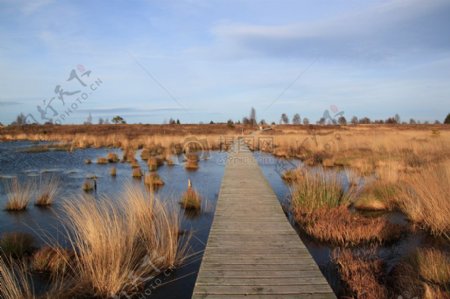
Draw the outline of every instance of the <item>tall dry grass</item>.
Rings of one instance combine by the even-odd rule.
[[[432,233],[436,235],[444,235],[450,239],[450,200],[449,196],[450,192],[450,170],[448,162],[446,164],[436,165],[430,165],[416,172],[403,176],[402,181],[403,185],[400,193],[398,197],[397,204],[400,208],[408,217],[412,221],[419,224]]]
[[[299,175],[292,186],[291,192],[292,204],[294,210],[301,212],[308,213],[321,208],[334,208],[342,205],[346,205],[350,203],[353,195],[353,189],[345,190],[341,177],[340,178],[336,172],[326,172],[322,169],[317,171],[306,171]]]
[[[21,182],[16,178],[6,182],[5,185],[5,189],[7,196],[7,202],[4,210],[11,211],[21,211],[26,209],[28,205],[31,200],[35,189],[36,191],[36,185],[34,181],[30,180],[25,181]]]
[[[31,278],[30,273],[28,268],[24,262],[19,262],[17,263],[11,260],[5,260],[0,256],[0,298],[5,299],[33,299],[37,297],[34,294],[33,288],[31,282]]]
[[[48,206],[52,204],[56,199],[59,193],[60,189],[60,181],[57,177],[54,176],[46,178],[40,180],[37,193],[38,195],[36,199],[35,205],[40,206]]]
[[[178,216],[168,208],[152,194],[145,192],[139,188],[128,186],[119,201],[114,201],[104,198],[100,201],[95,201],[87,197],[82,197],[75,201],[69,201],[64,204],[64,208],[69,228],[73,236],[71,241],[75,254],[74,271],[77,280],[90,295],[109,297],[117,295],[123,292],[133,292],[138,290],[143,284],[161,271],[178,265],[183,259],[184,249],[178,237],[179,231],[179,223]]]

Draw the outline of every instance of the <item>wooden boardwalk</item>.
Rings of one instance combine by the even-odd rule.
[[[331,298],[336,298],[329,285],[298,235],[289,223],[274,193],[252,154],[244,145],[239,151],[236,144],[234,148],[229,154],[213,222],[192,298]]]

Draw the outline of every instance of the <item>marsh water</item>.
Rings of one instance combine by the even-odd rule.
[[[56,176],[61,180],[62,191],[58,200],[49,208],[40,208],[30,204],[25,212],[7,212],[0,208],[0,235],[6,232],[27,232],[35,237],[37,247],[50,242],[57,242],[64,244],[65,231],[62,224],[61,213],[61,200],[77,200],[77,196],[83,193],[81,186],[87,177],[97,176],[97,190],[93,195],[97,197],[105,195],[118,200],[125,184],[143,184],[142,181],[131,178],[131,166],[127,163],[120,163],[101,165],[94,163],[97,158],[104,157],[112,151],[122,157],[122,150],[109,148],[91,149],[80,149],[72,151],[51,150],[30,152],[33,147],[45,144],[26,141],[0,143],[0,179],[3,183],[16,177],[21,180],[29,179],[40,180],[48,176]],[[183,157],[174,156],[175,166],[162,165],[157,171],[166,184],[155,192],[159,198],[170,203],[173,208],[179,209],[178,201],[185,190],[189,179],[202,196],[203,202],[202,212],[198,215],[184,215],[182,222],[182,230],[192,234],[189,243],[192,255],[182,266],[167,274],[161,275],[146,288],[148,298],[190,298],[192,293],[211,225],[223,175],[227,153],[215,151],[210,153],[209,159],[200,161],[198,171],[188,171],[183,167]],[[288,169],[298,167],[300,161],[280,159],[265,153],[254,153],[262,170],[276,194],[286,214],[306,245],[336,293],[340,293],[341,284],[335,268],[330,258],[332,249],[329,245],[320,243],[307,237],[293,222],[289,207],[289,187],[281,178],[281,174]],[[403,238],[394,244],[381,248],[379,256],[393,266],[399,259],[417,246],[421,241],[421,235],[414,234]],[[4,186],[0,183],[0,207],[5,206],[6,198]],[[140,151],[135,155],[143,169],[147,169],[146,163],[140,159]],[[112,177],[109,171],[113,165],[117,168],[117,177]],[[392,221],[404,221],[401,216],[392,214]],[[93,164],[85,164],[85,159],[91,159]]]

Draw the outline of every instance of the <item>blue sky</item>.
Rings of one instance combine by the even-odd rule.
[[[338,0],[334,1],[206,0],[102,1],[0,0],[0,122],[9,123],[21,112],[32,115],[42,123],[37,107],[44,108],[55,95],[55,88],[58,84],[66,91],[82,91],[65,98],[64,104],[57,97],[51,104],[54,110],[47,109],[45,116],[59,118],[63,114],[69,114],[61,123],[78,123],[84,121],[90,112],[95,122],[99,117],[108,118],[120,114],[129,122],[161,123],[171,117],[192,123],[240,119],[255,106],[259,120],[278,121],[281,113],[298,114],[315,122],[333,104],[349,118],[353,115],[384,119],[397,113],[404,119],[443,120],[450,109],[450,2],[446,0],[414,0],[372,1]],[[75,80],[67,81],[72,69],[80,76],[83,69],[92,71],[89,76],[79,77],[86,81],[88,98],[76,103],[76,98],[85,90]],[[102,83],[95,91],[89,90],[90,83],[98,78]],[[74,101],[78,106],[67,113]]]

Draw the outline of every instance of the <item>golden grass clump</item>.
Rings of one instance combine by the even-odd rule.
[[[412,264],[414,269],[416,269],[423,280],[429,282],[443,286],[450,285],[450,254],[441,250],[433,248],[424,248],[422,249],[418,249],[416,253],[412,258]]]
[[[291,193],[293,209],[300,212],[308,213],[320,208],[333,208],[342,205],[349,205],[353,195],[353,190],[346,191],[343,186],[342,181],[335,172],[326,172],[322,170],[305,172],[293,185]]]
[[[396,196],[398,196],[399,190],[398,186],[392,183],[387,182],[379,180],[375,180],[366,184],[359,193],[353,205],[356,209],[361,210],[366,210],[377,211],[388,210],[392,209],[395,203]]]
[[[380,279],[383,275],[384,266],[382,261],[377,258],[376,251],[374,248],[370,249],[366,252],[353,252],[349,249],[343,249],[337,248],[332,253],[332,260],[337,264],[339,273],[347,288],[353,298],[376,299],[381,299],[388,298],[388,289],[381,283]]]
[[[34,295],[33,288],[31,282],[31,276],[29,270],[27,266],[24,261],[19,262],[15,262],[11,260],[3,259],[0,255],[0,298],[5,299],[33,299],[38,297]]]
[[[420,225],[435,235],[444,235],[449,239],[450,223],[450,200],[449,196],[450,192],[450,169],[443,164],[439,165],[430,165],[416,172],[405,175],[402,179],[403,186],[397,199],[397,204],[402,211],[407,215],[410,220]]]
[[[132,170],[132,177],[134,178],[141,179],[142,175],[143,175],[140,167],[139,166],[137,167],[133,167]]]
[[[58,274],[66,273],[69,269],[74,255],[73,253],[66,249],[61,248],[57,247],[44,246],[44,247],[35,252],[32,257],[31,262],[32,269],[39,272],[48,272]]]
[[[151,156],[153,157],[149,157],[148,162],[148,166],[150,171],[156,171],[163,163],[163,159],[161,157]]]
[[[86,192],[90,192],[94,190],[95,189],[95,185],[93,180],[88,179],[86,180],[85,180],[82,186],[82,190]]]
[[[197,154],[193,153],[190,153],[186,155],[186,157],[185,168],[189,170],[195,170],[199,168],[199,158]]]
[[[190,182],[189,180],[188,188],[184,193],[180,202],[181,205],[184,209],[189,210],[194,210],[199,211],[201,208],[201,198],[198,192],[191,186]]]
[[[112,167],[110,170],[110,175],[114,177],[117,175],[117,168],[116,167]]]
[[[122,162],[126,162],[133,163],[131,162],[136,161],[135,154],[135,150],[131,148],[126,148],[123,153],[123,154]]]
[[[97,164],[108,164],[108,159],[104,157],[101,157],[97,158]]]
[[[357,213],[350,212],[347,207],[343,206],[331,209],[325,208],[318,209],[310,213],[304,213],[294,209],[294,216],[296,220],[301,226],[304,231],[309,235],[320,241],[342,246],[355,246],[363,244],[381,244],[393,241],[398,239],[406,232],[406,228],[400,225],[391,223],[384,217],[365,217]]]
[[[108,154],[106,158],[107,159],[109,163],[116,163],[120,161],[120,160],[117,154],[112,152],[108,153]]]
[[[5,233],[1,236],[0,241],[0,255],[4,255],[8,257],[17,258],[21,258],[31,253],[34,249],[34,240],[33,236],[27,233],[19,232],[12,232],[10,233]]]
[[[49,206],[55,201],[57,196],[58,196],[60,189],[60,180],[56,177],[52,176],[52,177],[41,180],[38,190],[38,196],[36,200],[35,205],[45,207],[45,206]]]
[[[178,238],[179,230],[179,222],[177,214],[171,211],[160,201],[151,194],[145,193],[141,188],[128,186],[121,199],[114,202],[106,197],[97,202],[83,196],[77,201],[67,201],[64,205],[68,229],[73,232],[71,242],[75,255],[73,263],[75,279],[90,296],[113,297],[125,292],[131,293],[139,290],[147,280],[165,270],[177,266],[183,259],[184,247]]]
[[[144,184],[152,188],[156,188],[160,187],[164,185],[164,182],[157,172],[151,172],[147,174],[146,174],[144,178]]]
[[[24,182],[21,182],[16,178],[12,180],[5,183],[5,189],[7,196],[7,202],[4,210],[11,211],[21,211],[26,209],[31,199],[36,188],[34,181],[28,180]]]

